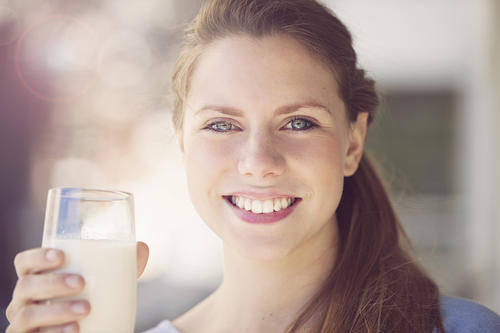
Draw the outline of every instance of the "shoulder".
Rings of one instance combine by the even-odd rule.
[[[473,301],[462,298],[442,295],[440,297],[440,307],[444,328],[447,333],[500,333],[500,317],[496,313],[484,306]]]

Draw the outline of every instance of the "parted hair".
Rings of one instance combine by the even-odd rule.
[[[336,212],[339,232],[339,248],[332,271],[319,291],[303,309],[299,316],[290,325],[285,332],[358,333],[392,333],[429,332],[444,333],[439,305],[439,291],[437,285],[412,258],[408,239],[397,217],[375,163],[365,151],[355,173],[349,177],[345,177],[342,196]],[[176,128],[181,129],[190,79],[198,58],[208,44],[225,37],[243,35],[258,38],[274,35],[285,35],[295,39],[308,49],[310,53],[330,69],[338,84],[340,96],[345,106],[348,121],[354,122],[359,112],[368,112],[368,124],[372,124],[379,102],[374,83],[358,65],[350,32],[331,10],[315,0],[207,0],[198,14],[185,30],[182,48],[175,64],[172,79],[173,112],[172,119]]]

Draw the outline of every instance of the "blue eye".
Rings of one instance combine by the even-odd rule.
[[[209,124],[204,128],[202,129],[204,129],[216,132],[223,132],[221,133],[227,132],[233,128],[235,127],[232,123],[225,121],[217,121]]]
[[[318,126],[318,125],[311,121],[304,118],[296,117],[291,119],[284,128],[293,130],[294,131],[306,131]],[[230,122],[224,121],[219,120],[208,124],[203,130],[208,130],[213,132],[226,133],[236,129],[237,127]]]
[[[301,131],[308,130],[310,129],[318,126],[313,122],[307,119],[298,117],[294,117],[296,118],[291,119],[289,123],[287,124],[286,128]],[[288,124],[291,124],[291,127],[288,127]]]

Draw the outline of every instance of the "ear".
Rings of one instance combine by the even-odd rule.
[[[344,164],[344,176],[347,177],[352,176],[356,171],[363,153],[367,127],[368,112],[359,112],[356,121],[349,126],[348,143],[346,150]]]
[[[173,115],[170,119],[171,123],[171,126],[175,135],[180,150],[182,154],[183,152],[184,154],[183,130],[176,127],[173,117]]]

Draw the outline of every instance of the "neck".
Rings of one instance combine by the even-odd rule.
[[[224,318],[224,328],[232,327],[231,331],[240,332],[274,332],[283,331],[300,313],[303,307],[317,292],[331,271],[334,263],[337,246],[337,220],[328,223],[311,238],[305,240],[286,256],[271,260],[260,260],[245,257],[224,245],[224,280],[213,296],[214,309],[217,313],[225,315],[216,318]]]

